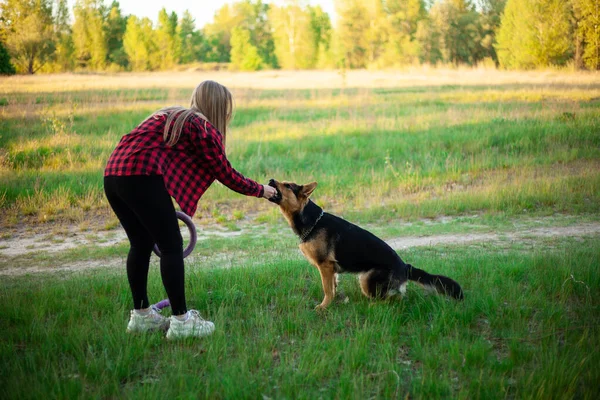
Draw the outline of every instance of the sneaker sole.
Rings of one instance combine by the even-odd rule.
[[[173,334],[172,331],[168,331],[166,335],[166,339],[171,340],[189,338],[197,338],[206,337],[212,335],[214,332],[214,327],[211,331],[199,334]]]

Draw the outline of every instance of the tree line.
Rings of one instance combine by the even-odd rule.
[[[66,0],[1,0],[0,5],[0,74],[21,73],[83,71],[143,71],[166,70],[181,64],[200,63],[217,63],[232,70],[289,69],[324,69],[391,68],[406,65],[429,64],[478,65],[483,63],[509,69],[530,69],[551,66],[569,66],[579,69],[600,70],[600,2],[596,0],[336,0],[336,24],[321,7],[308,5],[303,0],[289,0],[280,5],[269,4],[259,0],[243,0],[221,6],[210,23],[198,30],[191,12],[186,11],[180,16],[163,8],[154,24],[150,19],[123,14],[118,1],[77,0],[71,14]]]

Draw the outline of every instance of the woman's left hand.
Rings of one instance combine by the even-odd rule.
[[[271,186],[267,185],[263,185],[264,190],[263,197],[267,199],[269,199],[273,197],[277,194],[277,190]]]

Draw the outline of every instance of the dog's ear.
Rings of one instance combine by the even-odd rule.
[[[303,185],[301,190],[301,194],[306,197],[308,198],[310,196],[317,186],[317,182],[311,182],[311,183]]]

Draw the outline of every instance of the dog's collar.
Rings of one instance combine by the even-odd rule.
[[[310,234],[314,229],[320,220],[323,217],[324,213],[324,212],[321,208],[321,212],[319,216],[311,227],[306,231],[300,235],[300,238],[301,242],[304,242],[305,240]]]

